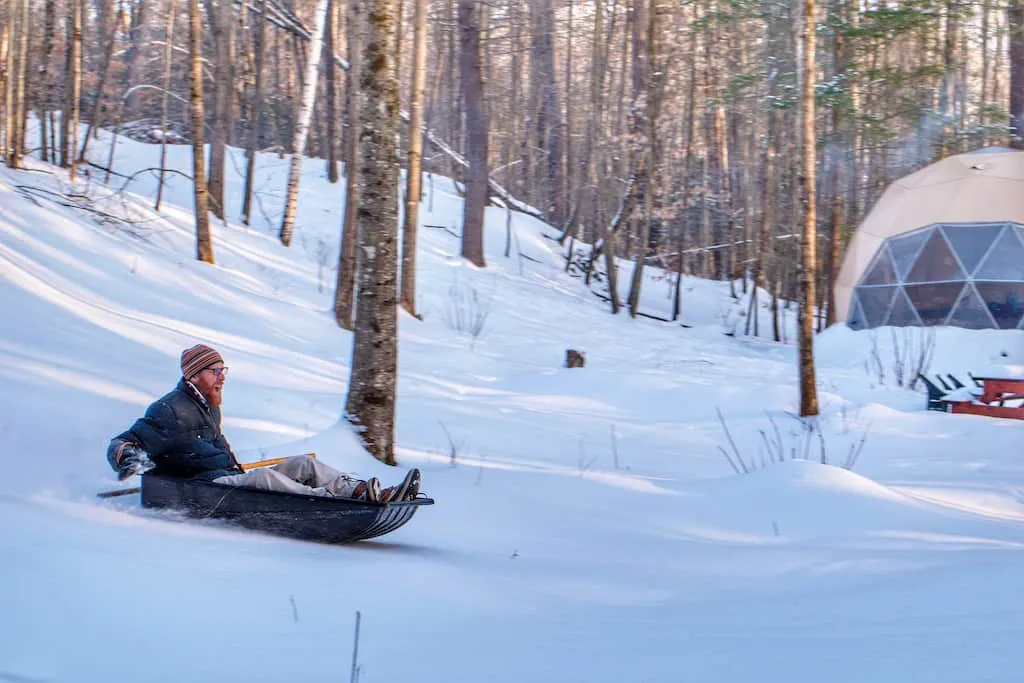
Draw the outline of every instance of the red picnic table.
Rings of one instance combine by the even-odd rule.
[[[969,414],[1016,419],[1024,419],[1024,405],[1020,405],[1024,397],[1024,365],[1000,365],[987,368],[973,377],[983,385],[978,389],[959,389],[946,395],[944,399],[948,406],[949,412],[960,414]],[[1018,404],[1011,406],[1005,405],[1009,400]]]

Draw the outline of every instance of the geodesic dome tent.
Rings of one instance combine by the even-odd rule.
[[[855,329],[889,326],[951,325],[969,328],[1024,328],[1024,152],[998,148],[989,148],[950,157],[897,181],[887,189],[850,240],[836,283],[837,318]]]

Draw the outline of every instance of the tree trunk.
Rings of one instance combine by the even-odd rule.
[[[1024,0],[1010,0],[1007,15],[1009,39],[1009,65],[1010,69],[1009,86],[1010,93],[1009,100],[1009,124],[1012,132],[1010,146],[1015,149],[1024,149]]]
[[[696,32],[691,32],[688,53],[690,61],[688,91],[686,105],[686,140],[684,151],[683,171],[682,175],[683,193],[680,203],[680,208],[684,218],[687,217],[690,201],[691,188],[690,177],[695,131],[695,108],[697,75],[696,60]],[[673,306],[672,321],[678,320],[681,313],[681,295],[683,275],[686,269],[686,250],[687,242],[686,238],[688,226],[685,221],[680,227],[680,231],[678,243],[679,247],[677,270],[673,296]]]
[[[418,225],[418,214],[421,197],[421,170],[423,143],[424,105],[426,73],[427,0],[414,0],[414,37],[412,71],[413,80],[411,93],[408,158],[404,221],[402,236],[401,305],[411,315],[416,316],[415,296],[416,286],[416,256]]]
[[[190,93],[193,148],[193,167],[194,197],[197,243],[197,259],[211,264],[215,263],[209,220],[205,165],[202,55],[202,29],[199,0],[189,0],[189,10],[190,30],[189,34],[190,52],[191,95]]]
[[[336,97],[335,48],[335,36],[337,25],[336,17],[338,4],[333,0],[329,0],[328,7],[325,48],[326,84],[327,169],[328,179],[331,184],[339,182],[339,175],[337,153],[337,116]]]
[[[361,83],[363,117],[360,131],[362,191],[360,199],[359,220],[360,263],[356,321],[346,415],[366,448],[375,458],[389,465],[394,465],[394,437],[397,372],[397,289],[398,270],[397,247],[397,221],[398,209],[396,193],[400,171],[395,143],[399,120],[399,96],[394,54],[397,29],[396,0],[370,0],[368,18],[369,34]]]
[[[144,3],[140,2],[134,6],[138,9],[133,14],[130,35],[130,45],[126,59],[128,65],[124,79],[124,96],[117,100],[114,130],[108,154],[108,162],[104,182],[108,185],[114,167],[115,153],[121,127],[126,111],[134,111],[128,107],[133,100],[132,90],[138,79],[138,59],[144,39],[145,25]]]
[[[328,0],[318,0],[315,15],[315,22],[308,59],[306,65],[301,103],[297,113],[292,158],[290,163],[284,214],[279,235],[283,245],[289,246],[292,238],[297,207],[301,168],[318,83],[319,67],[328,6]]]
[[[987,119],[988,90],[990,66],[990,21],[992,0],[982,0],[980,29],[981,57],[980,101],[978,108],[978,121],[983,130],[986,125]],[[988,137],[986,132],[981,143],[987,143]]]
[[[16,40],[12,40],[9,49],[16,52],[15,69],[11,77],[13,81],[13,102],[12,125],[9,133],[11,142],[8,163],[11,168],[21,167],[25,146],[24,132],[27,113],[26,80],[28,49],[28,36],[30,29],[29,0],[20,0],[11,8],[16,17],[14,24]]]
[[[622,196],[619,208],[607,229],[603,245],[595,249],[595,253],[591,258],[595,261],[603,250],[605,256],[609,294],[612,315],[621,311],[621,303],[618,297],[616,255],[617,237],[622,226],[633,211],[636,201],[638,180],[636,171],[632,171]]]
[[[117,34],[122,22],[124,14],[124,3],[118,3],[117,11],[113,18],[113,24],[104,27],[104,31],[109,37],[107,43],[94,102],[89,118],[86,135],[84,136],[81,148],[79,152],[79,159],[82,163],[87,161],[86,154],[89,142],[95,128],[99,126],[100,113],[103,102],[106,82],[108,77],[114,50],[117,40]],[[105,12],[106,17],[110,14]]]
[[[165,179],[167,143],[168,108],[168,91],[170,86],[171,68],[171,62],[173,54],[174,26],[177,0],[167,0],[167,20],[164,39],[164,68],[162,86],[161,109],[161,144],[159,180],[157,196],[155,202],[155,211],[160,210]]]
[[[348,51],[350,67],[346,90],[347,96],[347,115],[348,125],[345,137],[346,143],[345,155],[346,199],[334,307],[336,323],[344,329],[352,330],[354,321],[354,294],[357,271],[357,247],[359,240],[357,214],[359,202],[359,175],[358,171],[360,152],[359,137],[360,125],[362,53],[366,29],[366,7],[363,3],[371,0],[350,0],[348,7]]]
[[[737,298],[735,283],[736,274],[735,269],[736,260],[735,229],[732,200],[728,137],[726,133],[727,124],[723,105],[719,105],[714,108],[713,119],[713,127],[717,160],[716,164],[719,174],[720,200],[722,210],[725,214],[725,224],[719,242],[724,244],[725,255],[720,262],[720,268],[729,282],[730,297]]]
[[[477,0],[458,0],[458,18],[461,38],[460,67],[464,103],[467,148],[466,155],[469,166],[466,172],[466,194],[463,213],[461,255],[478,267],[486,266],[484,254],[484,218],[488,195],[488,126],[483,109],[483,81],[481,67],[480,32]]]
[[[800,305],[798,311],[800,417],[816,416],[818,412],[813,346],[815,308],[816,256],[816,193],[815,76],[815,0],[804,0],[804,16],[801,28],[803,48],[801,72],[802,136],[801,198],[804,210],[804,223],[801,237],[800,284]]]
[[[957,0],[949,0],[946,5],[945,28],[942,54],[943,62],[943,71],[942,82],[939,94],[939,110],[942,117],[942,134],[939,144],[938,156],[941,158],[955,152],[954,147],[956,131],[954,106],[955,102],[954,90],[958,69],[957,62],[958,58],[957,51],[959,27],[959,8]]]
[[[564,185],[561,177],[564,172],[561,135],[563,129],[558,94],[554,49],[555,16],[551,0],[539,0],[539,4],[531,3],[533,47],[532,64],[539,87],[539,105],[537,123],[538,146],[543,150],[546,157],[545,200],[545,212],[552,224],[561,224],[566,214],[566,202],[561,189]]]
[[[128,34],[129,38],[129,46],[125,59],[127,66],[124,83],[128,91],[118,105],[119,110],[118,115],[119,120],[127,112],[131,120],[137,109],[134,105],[136,98],[130,94],[130,89],[139,82],[139,56],[148,44],[147,23],[147,16],[146,11],[150,4],[144,0],[140,0],[131,4],[133,10]]]
[[[266,36],[266,26],[267,22],[265,18],[266,0],[259,0],[259,16],[254,48],[255,52],[254,61],[254,83],[250,113],[247,147],[247,159],[242,211],[242,220],[245,225],[250,225],[252,217],[252,203],[254,188],[254,180],[260,136],[262,130],[263,116],[264,79],[263,77]]]
[[[3,68],[0,72],[0,78],[3,84],[3,115],[0,119],[0,151],[6,163],[10,163],[11,132],[13,125],[13,116],[14,86],[12,77],[14,70],[14,51],[11,43],[17,39],[13,30],[14,18],[14,8],[7,4],[3,9],[4,24],[0,24],[0,57],[3,61]]]
[[[638,219],[640,230],[627,302],[630,315],[635,319],[639,311],[639,300],[642,288],[643,276],[650,238],[653,203],[652,175],[658,91],[654,86],[654,59],[657,52],[654,42],[658,7],[646,5],[646,0],[634,0],[634,51],[633,71],[632,136],[634,140],[634,152],[638,161],[639,193],[643,200],[643,210]]]
[[[52,159],[56,162],[56,152],[48,143],[48,119],[53,104],[51,93],[53,89],[49,71],[49,67],[53,50],[54,36],[56,21],[56,0],[46,0],[44,14],[43,56],[40,68],[39,82],[43,91],[39,99],[40,147],[42,161],[48,162]]]
[[[225,220],[225,159],[233,86],[231,74],[231,66],[230,35],[233,23],[232,19],[233,7],[231,0],[217,0],[216,5],[207,5],[212,17],[216,55],[215,66],[215,78],[214,111],[210,149],[209,183],[208,187],[210,211],[220,220]]]
[[[829,252],[827,262],[827,278],[825,289],[827,300],[826,327],[836,323],[836,308],[835,285],[841,258],[842,239],[845,217],[845,203],[846,195],[842,187],[842,172],[845,166],[844,159],[847,153],[847,146],[853,143],[845,137],[846,127],[842,107],[838,104],[834,104],[831,111],[832,117],[832,135],[836,143],[827,153],[828,176],[826,196],[831,201],[831,208],[829,216]],[[844,0],[834,0],[830,6],[833,27],[833,42],[834,82],[845,84],[850,80],[847,71],[847,51],[845,37],[842,26],[842,16]]]
[[[78,148],[78,131],[81,83],[82,26],[83,16],[82,0],[69,0],[68,41],[66,56],[65,83],[65,97],[64,114],[62,120],[62,165],[70,170],[70,177],[73,182],[77,176],[76,152]]]

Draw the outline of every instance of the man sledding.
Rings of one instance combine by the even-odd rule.
[[[349,498],[374,503],[413,501],[419,492],[420,474],[418,469],[411,469],[400,484],[382,489],[378,478],[359,480],[332,468],[307,455],[292,457],[273,467],[243,471],[221,430],[221,401],[228,370],[220,353],[207,345],[199,344],[182,351],[181,358],[182,377],[172,391],[150,405],[145,414],[126,431],[112,439],[107,452],[108,461],[121,480],[147,471],[171,477],[201,479],[240,487],[317,496]]]

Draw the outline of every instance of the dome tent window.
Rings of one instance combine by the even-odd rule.
[[[994,148],[951,156],[891,183],[850,238],[835,285],[836,317],[855,329],[883,326],[950,325],[969,328],[1024,329],[1024,151]]]

